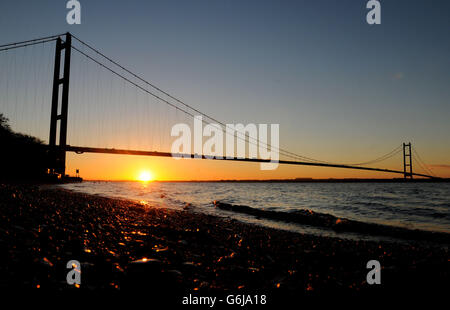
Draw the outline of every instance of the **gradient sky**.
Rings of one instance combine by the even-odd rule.
[[[388,152],[403,142],[411,141],[421,156],[439,176],[450,177],[450,35],[450,1],[401,0],[381,1],[382,25],[367,25],[366,20],[366,0],[252,1],[80,1],[82,8],[82,25],[66,24],[66,1],[27,1],[17,0],[0,2],[0,44],[70,31],[158,86],[181,98],[194,107],[227,123],[280,123],[281,147],[300,154],[322,160],[346,163],[366,161]],[[326,168],[282,167],[275,171],[261,172],[257,164],[245,164],[149,158],[130,156],[69,154],[68,166],[70,174],[78,167],[87,179],[133,179],[143,170],[152,170],[158,179],[224,179],[314,177],[382,177],[391,175]],[[402,169],[401,156],[381,166]]]

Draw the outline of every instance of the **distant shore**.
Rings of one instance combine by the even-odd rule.
[[[72,289],[65,281],[67,271],[66,264],[71,258],[82,262],[82,290],[102,289],[144,291],[155,299],[170,292],[174,304],[181,304],[181,297],[193,294],[222,296],[226,294],[266,294],[269,301],[295,299],[299,296],[330,294],[364,294],[395,293],[398,289],[419,291],[428,290],[436,292],[447,287],[450,274],[448,249],[420,244],[405,244],[369,241],[356,241],[327,237],[321,237],[277,230],[202,214],[143,206],[133,202],[106,198],[55,189],[41,189],[37,186],[0,184],[0,246],[1,252],[0,287],[10,289],[37,288],[46,289]],[[370,285],[366,284],[367,264],[368,260],[378,260],[382,267],[382,285]]]
[[[450,182],[450,178],[428,179],[425,178],[409,179],[406,180],[402,178],[379,179],[359,178],[329,178],[325,179],[303,178],[297,178],[293,179],[264,179],[260,180],[256,179],[242,179],[236,180],[232,179],[216,180],[155,180],[151,182],[159,182],[178,183],[176,182],[184,183],[203,183],[201,182],[210,183],[216,183],[220,182],[227,183],[274,183],[412,183],[431,183],[442,182],[446,183]],[[141,182],[136,180],[103,180],[87,179],[84,181],[101,182]]]

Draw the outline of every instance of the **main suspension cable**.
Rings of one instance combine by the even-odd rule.
[[[117,66],[137,79],[172,99],[186,107],[191,110],[207,118],[212,121],[221,125],[228,129],[228,125],[206,114],[191,106],[151,83],[136,74],[110,58],[95,48],[80,39],[74,35],[72,35],[73,38],[107,60],[113,64]],[[315,159],[300,155],[286,150],[281,148],[278,148],[254,138],[248,137],[256,142],[279,151],[284,155],[292,158],[296,158],[309,161],[324,163],[328,163],[328,162]],[[168,103],[167,99],[162,101]],[[189,115],[193,114],[188,113]]]
[[[194,118],[195,116],[194,114],[187,111],[174,104],[163,98],[144,88],[123,75],[114,70],[87,54],[76,47],[72,45],[72,48],[76,51],[107,70],[121,78],[127,82],[140,89],[150,95],[161,101],[182,112]],[[281,150],[282,155],[289,157],[298,159],[301,156],[297,155],[294,156],[289,154],[285,154],[285,151]],[[204,120],[202,120],[204,124],[208,123]],[[304,160],[309,158],[303,157]],[[204,115],[201,112],[199,113]],[[247,142],[251,143],[250,141]]]
[[[6,47],[0,48],[0,51],[5,51],[20,48],[35,45],[49,42],[54,41],[57,39],[55,38],[51,39],[50,39],[39,41],[37,41],[29,43],[17,45],[11,45]]]
[[[0,48],[13,45],[16,45],[28,43],[38,41],[50,39],[56,39],[56,38],[61,36],[65,34],[57,34],[59,35],[54,35],[40,38],[34,39],[18,42],[11,43],[0,45]]]

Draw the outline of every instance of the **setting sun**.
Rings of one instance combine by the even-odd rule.
[[[151,172],[149,171],[142,171],[139,175],[138,179],[136,180],[143,182],[148,182],[153,180],[153,176]]]

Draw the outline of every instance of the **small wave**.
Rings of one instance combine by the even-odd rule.
[[[418,240],[431,240],[441,242],[446,244],[450,244],[450,234],[442,232],[436,232],[420,230],[415,230],[404,228],[378,224],[361,222],[333,216],[333,215],[315,212],[311,210],[298,210],[291,212],[276,211],[270,210],[258,209],[243,205],[235,205],[214,200],[213,205],[218,209],[250,215],[260,218],[294,223],[321,227],[331,229],[337,232],[350,232],[373,235],[387,236],[405,239]]]

